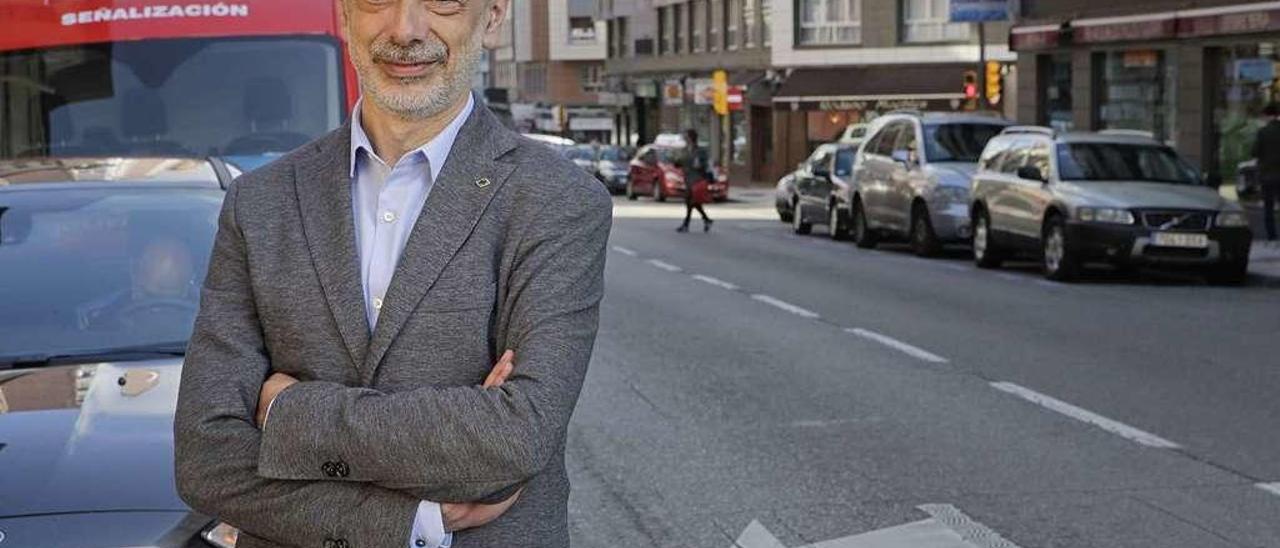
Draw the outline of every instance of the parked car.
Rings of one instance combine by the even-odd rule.
[[[804,161],[797,165],[796,170],[783,176],[778,182],[775,189],[775,207],[782,222],[789,223],[793,222],[794,207],[798,197],[795,192],[795,180],[800,177],[811,172],[814,166],[822,155],[834,150],[838,146],[834,143],[826,143],[818,146],[812,154]]]
[[[603,145],[599,147],[596,162],[595,174],[612,194],[621,194],[625,192],[629,182],[629,154],[624,148],[611,145]]]
[[[856,147],[846,144],[839,144],[824,150],[806,171],[797,175],[794,180],[796,198],[792,223],[794,231],[798,234],[808,234],[813,224],[826,224],[832,239],[845,240],[849,234],[848,218],[841,214],[842,209],[837,206],[836,196],[848,196],[851,185],[850,178],[857,151]]]
[[[1258,177],[1257,166],[1257,158],[1237,163],[1236,180],[1235,187],[1237,195],[1240,199],[1255,199],[1261,196],[1261,188]]]
[[[835,142],[851,145],[855,147],[860,146],[866,136],[869,125],[868,123],[850,123],[846,127],[837,138]]]
[[[869,136],[860,149],[853,173],[854,182],[849,195],[836,196],[837,215],[847,215],[856,243],[863,248],[874,247],[880,239],[904,239],[910,242],[913,250],[921,256],[935,255],[946,243],[967,243],[970,237],[968,204],[970,180],[981,152],[989,140],[1011,124],[1000,118],[968,114],[899,112],[877,118],[868,131]]]
[[[0,161],[0,294],[0,428],[0,494],[0,524],[5,546],[169,546],[230,548],[236,541],[236,529],[190,510],[177,495],[173,469],[173,419],[184,352],[191,333],[224,191],[201,159],[98,159],[29,159]]]
[[[1203,268],[1214,282],[1234,284],[1245,280],[1252,236],[1245,213],[1239,205],[1223,198],[1216,187],[1206,184],[1197,171],[1171,148],[1149,137],[1128,132],[1058,133],[1049,128],[1013,127],[992,140],[983,152],[972,190],[971,214],[974,228],[974,259],[980,267],[994,268],[1012,254],[1027,253],[1040,256],[1046,277],[1069,282],[1089,263],[1099,262],[1122,266],[1144,265]]]
[[[664,202],[668,197],[683,198],[685,190],[684,169],[679,165],[682,148],[655,144],[651,144],[642,147],[637,151],[629,166],[628,186],[625,192],[628,199],[635,200],[641,195],[651,195],[655,201]],[[721,167],[713,164],[712,173],[715,178],[707,188],[712,200],[721,201],[727,199],[729,186],[727,174]]]

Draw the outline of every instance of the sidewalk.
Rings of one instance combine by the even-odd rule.
[[[1254,276],[1259,276],[1267,278],[1271,281],[1280,282],[1280,242],[1270,242],[1259,240],[1255,240],[1252,246],[1250,256],[1249,273]]]

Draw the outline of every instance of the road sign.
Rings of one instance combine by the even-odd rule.
[[[729,86],[726,99],[727,99],[728,109],[731,111],[738,111],[743,109],[743,105],[744,99],[742,86]]]
[[[950,22],[970,22],[1003,21],[1009,20],[1009,0],[950,0]]]

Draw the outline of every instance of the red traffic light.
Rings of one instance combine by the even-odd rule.
[[[976,99],[978,95],[977,85],[970,83],[966,83],[964,87],[964,94],[967,99]]]

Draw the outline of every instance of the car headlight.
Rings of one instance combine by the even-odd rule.
[[[235,548],[238,536],[238,529],[230,525],[223,522],[215,522],[201,532],[201,538],[212,546],[219,548]]]
[[[965,187],[955,186],[939,186],[934,189],[933,193],[935,201],[949,203],[967,203],[969,199],[969,189]]]
[[[1134,224],[1135,218],[1130,211],[1124,209],[1110,208],[1082,207],[1077,210],[1077,217],[1080,221],[1117,224]]]
[[[667,171],[669,172],[665,172],[665,179],[670,183],[676,184],[683,183],[682,177],[678,173]]]
[[[1249,226],[1249,220],[1243,212],[1235,211],[1226,211],[1218,214],[1216,220],[1216,225],[1220,227],[1227,227],[1236,228]]]

